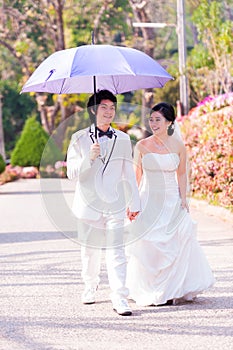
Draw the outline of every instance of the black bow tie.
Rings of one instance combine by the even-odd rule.
[[[113,135],[113,131],[109,129],[105,132],[99,129],[98,130],[98,135],[99,137],[106,136],[111,139]]]

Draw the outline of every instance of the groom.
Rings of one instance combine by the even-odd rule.
[[[93,122],[96,117],[97,131],[97,136],[94,124],[87,128],[76,132],[72,136],[67,155],[67,174],[69,179],[77,178],[77,182],[73,206],[73,211],[78,219],[78,235],[81,245],[82,275],[85,287],[82,297],[83,304],[91,304],[95,302],[95,296],[100,280],[101,252],[103,247],[105,248],[108,279],[111,291],[110,296],[114,310],[120,315],[131,315],[132,311],[127,302],[128,290],[125,285],[126,273],[126,260],[123,237],[125,216],[127,210],[129,219],[133,220],[137,215],[140,209],[140,201],[132,161],[132,150],[129,136],[123,132],[112,128],[111,125],[116,113],[117,99],[109,90],[101,90],[90,97],[87,105],[89,116]]]

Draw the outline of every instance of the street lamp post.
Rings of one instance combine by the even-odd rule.
[[[186,42],[185,19],[184,0],[177,0],[177,24],[161,23],[134,22],[133,25],[135,27],[159,28],[171,27],[175,27],[178,39],[178,50],[179,62],[180,92],[181,114],[186,115],[189,109],[188,92],[188,81],[186,75],[186,59],[187,53]]]
[[[186,61],[187,53],[186,40],[185,19],[185,15],[184,0],[177,0],[177,27],[178,46],[179,62],[180,84],[180,98],[182,113],[183,115],[187,115],[189,109],[188,92],[188,83],[186,73]]]

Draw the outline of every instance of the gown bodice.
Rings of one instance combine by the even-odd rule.
[[[177,153],[162,154],[154,153],[148,153],[143,156],[142,160],[143,176],[141,186],[141,191],[144,192],[149,185],[151,191],[166,191],[178,189],[177,181],[176,176],[176,171],[179,165],[179,157]]]
[[[146,170],[158,171],[169,172],[175,172],[179,164],[179,155],[176,153],[168,153],[164,154],[154,153],[151,152],[144,155],[142,159],[143,167]]]
[[[132,224],[132,231],[137,232],[141,235],[141,234],[149,240],[154,237],[154,229],[152,232],[150,228],[155,227],[162,232],[170,230],[170,222],[172,226],[181,213],[181,202],[177,180],[176,171],[179,165],[179,156],[175,153],[164,154],[152,153],[147,153],[142,158],[142,164],[143,174],[140,185],[141,211],[138,218],[135,223],[141,230],[135,229]],[[168,223],[169,229],[167,226]]]

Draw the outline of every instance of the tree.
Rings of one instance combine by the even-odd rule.
[[[0,153],[0,175],[3,171],[4,172],[6,165],[2,155]]]
[[[139,22],[167,22],[174,23],[175,12],[174,5],[174,1],[170,1],[156,0],[152,2],[149,0],[128,0],[132,8],[134,16],[134,21]],[[165,58],[164,51],[167,42],[171,34],[174,29],[169,28],[161,34],[158,35],[154,28],[146,27],[140,27],[135,29],[134,34],[134,43],[137,48],[140,49],[153,58],[157,59],[157,57],[161,58]],[[152,106],[154,99],[153,89],[146,89],[142,96],[142,124],[145,117],[144,115],[147,110]],[[165,60],[161,59],[160,62],[165,67]]]
[[[27,120],[25,124],[21,135],[12,153],[11,158],[11,165],[28,166],[32,166],[39,167],[44,150],[46,150],[46,154],[43,158],[43,164],[49,164],[54,165],[57,160],[63,160],[63,156],[59,149],[55,144],[55,143],[44,130],[34,116]]]
[[[34,166],[38,167],[40,163],[41,157],[43,153],[44,148],[49,138],[48,134],[44,131],[40,124],[36,121],[35,117],[30,117],[26,122],[21,135],[11,155],[11,163],[14,167],[15,165],[22,166]]]
[[[36,104],[32,97],[29,94],[19,95],[19,87],[16,81],[6,80],[0,82],[0,91],[2,95],[2,118],[3,126],[6,155],[9,159],[11,150],[14,148],[16,141],[20,134],[22,130],[24,124],[29,115],[36,113]]]
[[[91,43],[91,32],[95,26],[96,32],[96,41],[109,42],[116,40],[124,40],[119,38],[128,30],[128,25],[125,19],[128,15],[128,9],[127,0],[114,0],[116,1],[105,0],[97,2],[93,0],[86,1],[78,0],[23,0],[17,1],[3,0],[0,5],[0,14],[2,20],[0,26],[0,44],[12,56],[24,75],[20,82],[21,86],[28,78],[41,61],[54,51],[65,49],[66,47],[77,46],[83,44]],[[68,97],[63,95],[55,96],[48,96],[45,94],[36,93],[35,96],[43,127],[51,135],[58,122],[62,122],[76,111],[76,106],[80,100],[82,105],[82,96],[73,95]]]
[[[14,58],[18,63],[21,68],[24,78],[21,82],[22,85],[29,77],[37,65],[50,53],[57,50],[61,50],[65,48],[63,20],[63,12],[65,0],[26,0],[15,1],[3,0],[0,9],[2,19],[0,29],[0,43]],[[36,94],[36,98],[41,117],[41,121],[46,131],[50,133],[52,132],[51,128],[54,124],[49,121],[53,121],[60,107],[61,100],[57,99],[54,106],[53,113],[48,116],[46,107],[40,103],[40,94]]]
[[[208,95],[215,95],[230,92],[232,88],[232,83],[233,67],[232,63],[233,55],[233,21],[226,19],[226,14],[228,14],[220,2],[216,1],[200,0],[200,3],[198,7],[194,12],[192,17],[198,32],[199,45],[195,45],[189,60],[189,73],[192,90],[197,101]]]
[[[3,158],[4,160],[6,159],[5,150],[5,145],[3,129],[2,114],[2,96],[0,92],[0,154]]]

